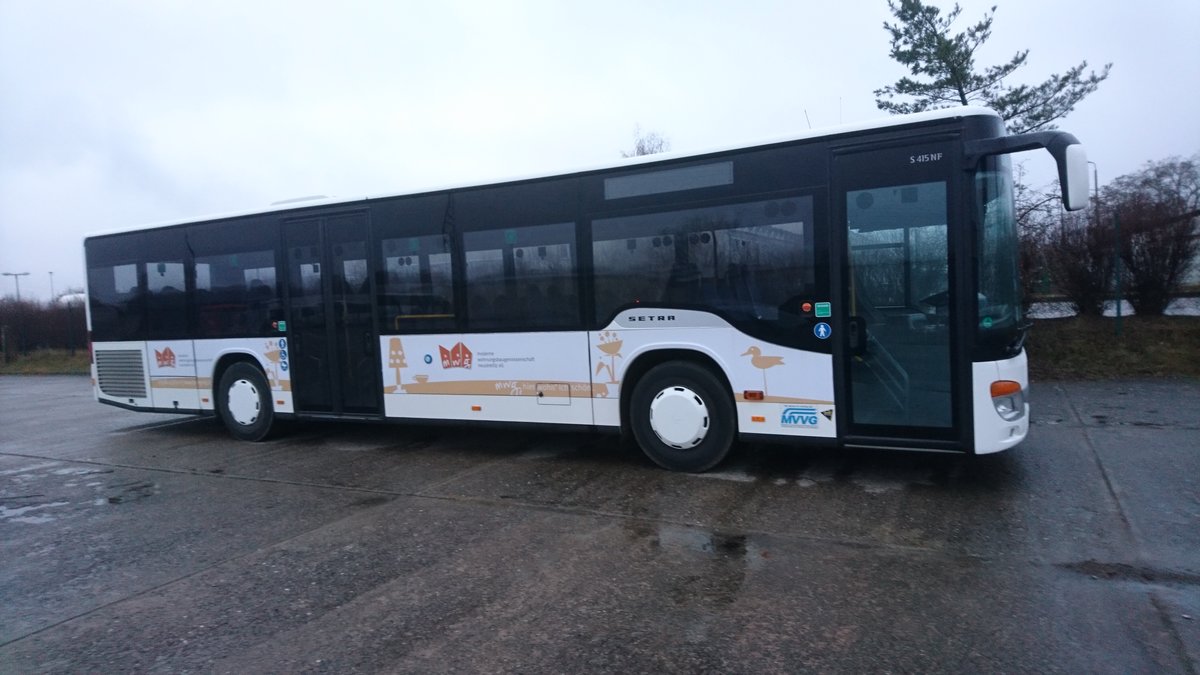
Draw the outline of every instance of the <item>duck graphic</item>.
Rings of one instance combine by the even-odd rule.
[[[766,370],[772,367],[784,364],[782,356],[769,356],[761,354],[761,349],[757,346],[751,346],[741,356],[751,356],[751,364],[755,367],[763,370],[763,382],[764,396],[767,392]]]

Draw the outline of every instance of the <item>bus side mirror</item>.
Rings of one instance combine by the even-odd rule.
[[[1055,159],[1065,208],[1074,211],[1087,207],[1089,186],[1087,156],[1084,148],[1072,134],[1059,131],[1044,131],[965,142],[966,165],[970,170],[974,169],[982,158],[989,155],[1007,154],[1045,147]]]
[[[1088,204],[1089,181],[1087,156],[1085,149],[1080,143],[1066,145],[1063,158],[1058,162],[1060,183],[1064,205],[1069,212],[1085,208]]]

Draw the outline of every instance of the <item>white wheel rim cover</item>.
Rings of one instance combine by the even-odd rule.
[[[245,379],[239,379],[230,386],[227,398],[227,408],[234,421],[240,425],[247,426],[254,424],[258,419],[260,412],[260,398],[258,390],[251,382]]]
[[[684,386],[673,386],[659,392],[652,401],[650,407],[650,426],[659,439],[665,444],[674,448],[684,450],[691,449],[703,441],[709,430],[709,413],[703,399],[693,391]]]

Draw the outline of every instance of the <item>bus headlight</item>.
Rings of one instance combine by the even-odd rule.
[[[990,390],[993,403],[998,415],[1006,421],[1013,421],[1022,417],[1025,413],[1025,402],[1026,396],[1024,391],[1019,383],[1011,380],[1001,380],[991,383]]]

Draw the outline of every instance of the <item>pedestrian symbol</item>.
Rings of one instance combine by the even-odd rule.
[[[819,322],[814,327],[813,332],[816,337],[823,340],[829,338],[831,333],[831,328],[829,324],[824,322]]]

